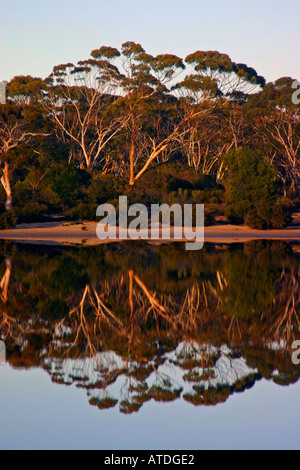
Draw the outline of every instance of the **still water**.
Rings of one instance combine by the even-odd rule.
[[[200,252],[186,252],[183,244],[153,246],[137,242],[93,247],[50,247],[19,245],[3,242],[0,246],[0,291],[1,297],[0,338],[6,345],[6,365],[0,365],[0,449],[13,449],[182,449],[265,448],[300,448],[300,366],[292,362],[294,340],[300,340],[300,262],[299,247],[280,242],[259,241],[240,245],[206,245]]]

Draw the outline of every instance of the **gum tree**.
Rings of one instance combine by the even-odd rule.
[[[218,180],[222,177],[224,166],[223,155],[227,154],[233,147],[238,149],[241,144],[248,143],[244,131],[246,126],[241,107],[247,100],[250,94],[260,90],[265,84],[265,79],[257,74],[255,70],[244,64],[235,64],[227,54],[222,54],[217,51],[197,51],[186,57],[185,61],[190,68],[184,79],[172,88],[180,99],[191,106],[194,110],[201,109],[205,110],[205,114],[188,120],[186,126],[188,130],[181,141],[182,149],[188,160],[188,164],[204,174],[214,173]]]
[[[128,120],[128,116],[113,116],[110,120],[105,119],[105,111],[116,98],[115,92],[118,88],[119,74],[118,70],[113,64],[106,60],[95,59],[92,53],[92,58],[84,61],[79,61],[76,65],[69,63],[56,66],[49,78],[51,84],[42,100],[44,108],[51,116],[56,126],[58,137],[69,143],[71,148],[69,161],[86,168],[92,168],[100,164],[105,167],[105,157],[103,153],[109,143],[122,129]],[[109,52],[110,58],[114,59],[119,55],[118,51],[111,48]]]
[[[133,186],[144,174],[153,162],[166,161],[177,150],[181,148],[186,136],[199,156],[204,139],[214,143],[209,149],[210,154],[215,153],[215,158],[219,159],[221,154],[229,150],[235,141],[220,147],[215,151],[214,130],[208,137],[207,132],[198,131],[202,127],[202,119],[210,119],[215,109],[230,101],[247,99],[247,94],[264,85],[265,81],[252,69],[243,64],[236,64],[225,54],[214,51],[203,52],[198,51],[186,57],[185,62],[174,54],[160,54],[155,57],[147,53],[140,44],[128,41],[123,44],[120,50],[112,47],[103,46],[92,51],[90,59],[73,64],[65,64],[54,67],[53,72],[48,80],[52,82],[43,98],[44,106],[56,124],[58,135],[71,144],[70,161],[82,167],[91,168],[98,166],[104,173],[109,169],[122,175],[129,170],[129,185]],[[215,165],[213,160],[206,164],[206,173]],[[182,81],[178,80],[179,75],[189,67]],[[195,154],[190,158],[195,162]]]
[[[37,136],[41,135],[41,132],[35,132],[32,127],[32,122],[29,121],[32,119],[31,109],[25,106],[8,104],[6,105],[0,105],[0,164],[3,172],[0,180],[6,194],[6,201],[5,206],[8,211],[12,209],[12,193],[10,179],[11,168],[14,163],[14,151],[22,146],[29,145]]]
[[[164,104],[169,91],[166,85],[176,78],[181,71],[186,68],[181,58],[171,54],[162,54],[154,57],[146,53],[142,46],[133,42],[127,42],[122,45],[121,52],[119,56],[120,69],[119,81],[120,97],[114,104],[114,112],[130,116],[126,130],[129,137],[129,182],[131,186],[142,176],[154,160],[158,159],[160,155],[170,147],[172,142],[181,131],[182,120],[177,117],[170,124],[169,113]],[[110,60],[111,54],[111,48],[103,47],[92,52],[93,56]],[[142,142],[143,152],[139,150]],[[144,159],[138,157],[142,152]],[[165,114],[164,123],[161,114]],[[141,130],[143,135],[141,140]]]

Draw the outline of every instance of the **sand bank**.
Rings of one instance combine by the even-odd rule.
[[[15,241],[34,243],[55,244],[76,244],[95,245],[108,242],[97,238],[96,231],[97,222],[76,223],[57,221],[55,222],[21,224],[12,229],[0,231],[0,239],[5,239]],[[222,225],[214,225],[216,226],[205,227],[205,242],[216,243],[232,243],[245,242],[253,240],[283,240],[296,242],[300,240],[300,226],[294,226],[279,230],[271,230],[263,231],[250,229],[246,226]],[[176,241],[173,230],[171,228],[171,240],[162,239],[156,242],[151,240],[149,242],[154,243],[158,243],[170,241]],[[109,242],[117,242],[120,240],[109,240]]]

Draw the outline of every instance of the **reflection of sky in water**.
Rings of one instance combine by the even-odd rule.
[[[67,387],[53,384],[48,374],[40,369],[32,369],[28,371],[14,370],[7,365],[0,368],[0,448],[63,448],[136,449],[140,448],[157,449],[260,448],[299,448],[300,420],[299,398],[300,383],[283,388],[265,380],[256,383],[255,387],[242,393],[231,396],[227,402],[216,407],[195,407],[181,400],[165,404],[150,402],[137,413],[130,415],[122,415],[117,408],[102,411],[90,406],[86,398],[86,391],[73,386]]]
[[[190,255],[175,246],[141,249],[139,255],[121,246],[113,250],[93,249],[82,252],[75,250],[57,252],[42,253],[15,247],[12,276],[7,276],[7,263],[2,262],[2,273],[4,278],[1,340],[5,338],[9,364],[0,366],[0,448],[100,448],[104,449],[291,448],[297,448],[300,424],[298,407],[299,383],[285,386],[299,381],[299,368],[291,362],[291,343],[299,336],[300,278],[300,258],[279,244],[251,244],[232,249],[214,248]]]
[[[4,341],[1,341],[0,339],[0,364],[4,364],[6,361],[6,347]]]
[[[232,394],[238,381],[248,380],[252,383],[259,378],[258,370],[248,367],[243,357],[237,358],[233,357],[233,352],[225,344],[220,348],[209,345],[200,346],[196,343],[184,341],[178,345],[174,351],[166,353],[162,358],[162,364],[157,366],[153,361],[147,363],[151,370],[143,381],[134,377],[134,372],[139,369],[139,363],[132,361],[125,361],[112,351],[99,352],[93,358],[60,359],[46,357],[43,363],[53,379],[68,386],[74,383],[79,387],[87,389],[88,398],[97,402],[109,398],[119,403],[121,409],[123,400],[138,403],[134,396],[139,395],[137,391],[140,386],[145,387],[144,391],[148,394],[157,387],[168,392],[176,392],[184,398],[188,395],[192,397],[198,396],[193,387],[199,387],[204,390],[213,389],[220,387],[232,387]],[[201,367],[201,356],[206,353],[217,358],[214,365]],[[191,369],[182,368],[187,357],[192,357],[197,363]],[[108,384],[104,387],[99,387],[100,384]],[[126,372],[130,372],[129,376]]]

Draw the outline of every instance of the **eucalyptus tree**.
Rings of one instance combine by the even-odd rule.
[[[277,169],[278,174],[281,178],[286,188],[287,184],[291,187],[293,193],[299,192],[300,182],[300,115],[298,110],[294,109],[287,109],[283,111],[282,109],[276,109],[270,117],[264,117],[263,124],[264,125],[263,130],[264,138],[270,143],[273,150],[271,160]]]
[[[193,68],[193,73],[185,77],[186,88],[196,88],[197,91],[201,91],[204,96],[210,96],[218,97],[222,96],[231,99],[241,99],[242,95],[246,96],[257,91],[265,86],[266,81],[263,77],[258,75],[254,69],[244,64],[233,62],[228,55],[217,51],[196,51],[186,57],[185,62]]]
[[[69,161],[82,167],[92,168],[96,165],[106,163],[102,153],[109,143],[122,129],[128,120],[127,116],[115,116],[109,119],[105,119],[105,111],[117,97],[115,93],[118,88],[120,76],[118,69],[113,64],[106,60],[98,60],[94,58],[92,53],[92,58],[79,62],[75,65],[70,63],[55,66],[49,78],[50,84],[42,101],[44,108],[52,117],[56,126],[58,137],[69,143],[71,148]],[[110,49],[111,59],[118,56],[118,52]]]
[[[170,118],[174,112],[174,106],[170,105],[170,100],[174,105],[174,97],[168,99],[169,91],[166,85],[172,82],[185,67],[183,60],[172,54],[162,54],[154,57],[146,53],[142,46],[133,42],[126,42],[122,46],[119,56],[120,81],[119,79],[120,97],[114,104],[113,111],[130,116],[126,130],[129,137],[128,155],[129,165],[129,182],[131,186],[142,176],[154,160],[158,159],[171,145],[175,138],[181,130],[182,122],[182,117],[178,118],[178,112],[174,119]],[[102,47],[92,52],[93,57],[109,60],[116,54],[112,48]]]
[[[187,157],[188,164],[204,174],[214,174],[219,180],[222,176],[224,167],[223,155],[227,154],[233,147],[237,148],[248,141],[243,131],[247,127],[241,111],[241,105],[247,101],[249,95],[262,89],[265,85],[265,79],[257,74],[255,70],[244,64],[235,64],[227,54],[222,54],[217,51],[197,51],[184,58],[190,69],[182,81],[173,86],[173,90],[180,99],[195,110],[202,109],[206,112],[188,120],[185,126],[188,130],[181,141],[183,154]]]
[[[41,122],[38,123],[39,128],[37,130],[36,127],[37,123],[34,122],[37,118],[36,109],[28,106],[6,104],[8,105],[0,105],[0,164],[3,172],[0,180],[6,194],[6,201],[5,206],[7,211],[12,209],[12,205],[11,174],[11,170],[17,165],[15,151],[22,146],[27,146],[32,143],[35,138],[42,135],[47,135],[42,131]]]
[[[104,173],[109,169],[122,176],[129,172],[129,183],[132,187],[143,175],[154,161],[166,160],[177,150],[182,149],[185,135],[198,154],[204,140],[208,140],[214,144],[208,151],[218,157],[232,147],[233,141],[228,144],[215,148],[215,129],[208,138],[208,133],[200,131],[201,136],[199,141],[199,128],[203,128],[202,119],[208,119],[217,108],[229,101],[240,102],[246,99],[247,95],[260,87],[264,86],[265,81],[252,69],[243,64],[236,64],[225,54],[214,51],[203,52],[199,51],[189,55],[184,60],[172,54],[160,54],[155,57],[147,53],[140,44],[129,41],[122,44],[120,51],[113,47],[103,46],[92,51],[90,60],[79,61],[76,65],[69,63],[56,66],[47,81],[48,88],[42,99],[45,108],[52,117],[56,125],[58,136],[70,143],[70,162],[88,168],[99,167]],[[206,165],[205,172],[210,171],[214,164],[214,159]],[[179,81],[180,74],[184,74],[183,80]],[[193,140],[198,133],[196,146]],[[191,68],[191,73],[186,72],[187,67]],[[195,154],[190,159],[195,160]]]
[[[254,133],[253,139],[253,144],[258,147],[263,147],[264,157],[274,166],[283,186],[285,196],[289,187],[293,193],[299,192],[300,178],[300,108],[298,104],[293,103],[292,96],[294,92],[293,86],[294,80],[289,77],[283,77],[272,83],[268,83],[262,92],[251,96],[245,108],[247,118],[251,123]]]
[[[42,90],[45,91],[47,86],[48,81],[43,79],[39,77],[33,77],[29,75],[25,76],[16,76],[9,82],[7,86],[7,90],[8,100],[11,105],[36,105],[39,103]]]

